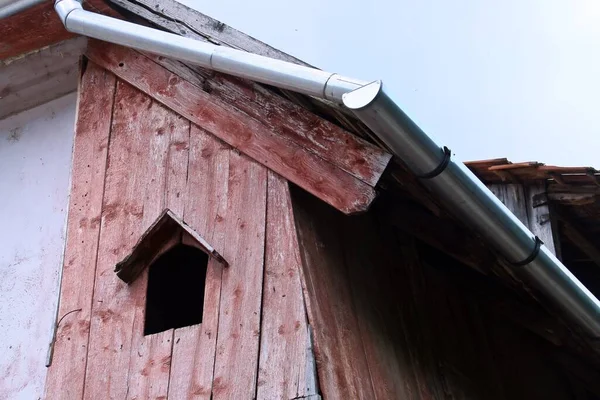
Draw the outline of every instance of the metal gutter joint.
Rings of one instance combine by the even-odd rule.
[[[56,0],[54,7],[61,21],[67,30],[69,31],[67,24],[67,18],[71,12],[78,9],[82,10],[82,5],[78,1],[72,0]]]

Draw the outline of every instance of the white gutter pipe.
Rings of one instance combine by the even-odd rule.
[[[46,0],[0,0],[0,19],[6,18],[10,16],[18,13],[34,6]]]
[[[427,187],[441,198],[451,211],[492,244],[516,269],[525,279],[548,297],[592,338],[600,338],[600,302],[468,169],[463,163],[452,160],[449,149],[441,148],[402,112],[395,101],[385,92],[380,81],[370,83],[229,48],[202,42],[85,11],[76,0],[56,0],[55,8],[68,31],[187,62],[221,72],[343,104],[383,140],[396,156],[403,160],[412,172],[419,176]]]

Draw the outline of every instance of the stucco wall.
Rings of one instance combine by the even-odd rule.
[[[70,94],[40,106],[0,121],[0,399],[37,399],[42,397],[46,372],[45,361],[53,326],[56,306],[67,209],[76,95]]]

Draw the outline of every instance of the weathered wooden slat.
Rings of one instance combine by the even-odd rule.
[[[138,0],[134,1],[120,0],[111,0],[111,2],[165,29],[180,35],[217,44],[221,44],[253,53],[302,65],[308,65],[300,60],[255,39],[225,24],[173,0]]]
[[[54,5],[52,1],[46,1],[19,13],[2,20],[2,41],[0,45],[0,60],[17,56],[74,37],[75,35],[65,30],[54,9]]]
[[[361,180],[374,188],[391,159],[391,155],[383,150],[346,131],[334,124],[291,102],[253,82],[199,68],[193,70],[179,62],[159,56],[146,55],[150,58],[170,71],[226,103],[230,104],[266,125],[270,131],[300,146]]]
[[[92,299],[95,277],[96,262],[104,186],[105,171],[116,80],[114,75],[102,69],[90,62],[81,79],[75,132],[71,188],[67,230],[67,238],[60,295],[59,320],[52,364],[48,371],[46,386],[46,398],[59,399],[81,399],[83,392],[89,334]]]
[[[223,271],[223,275],[213,390],[213,399],[251,399],[256,395],[256,388],[260,333],[260,321],[264,260],[267,169],[243,155],[231,151],[229,167],[229,185],[225,241],[224,256],[231,266]]]
[[[542,240],[544,244],[553,254],[557,255],[556,246],[557,239],[555,236],[555,232],[553,232],[553,225],[551,219],[549,206],[547,202],[541,204],[537,204],[535,199],[546,194],[546,189],[545,185],[542,181],[541,183],[526,185],[524,189],[526,199],[526,203],[528,219],[528,226],[531,231]]]
[[[147,132],[135,132],[140,136],[132,143],[123,143],[131,146],[131,151],[136,151],[138,142],[143,140],[150,141],[150,152],[141,154],[147,158],[145,169],[141,176],[146,180],[144,195],[142,226],[146,227],[153,223],[164,208],[177,208],[181,211],[181,203],[176,195],[168,194],[182,189],[178,179],[168,179],[169,172],[184,179],[187,173],[187,157],[170,158],[173,139],[185,141],[189,133],[190,123],[176,114],[153,101],[148,110],[132,109],[128,110],[132,118],[147,119],[149,123]],[[146,307],[146,300],[148,280],[148,269],[146,268],[143,275],[131,285],[130,295],[132,304],[128,307],[135,307],[127,386],[128,399],[154,399],[167,397],[169,384],[173,330],[143,336]],[[178,233],[157,246],[167,248],[181,240]],[[167,199],[176,200],[168,204]]]
[[[144,280],[139,280],[131,288],[122,282],[113,271],[116,263],[130,252],[138,238],[159,214],[164,202],[165,166],[169,135],[159,129],[167,111],[153,100],[128,84],[118,81],[106,178],[96,276],[84,398],[89,399],[127,398],[130,389],[128,375],[140,371],[130,371],[130,355],[138,350],[136,340],[143,335],[137,310],[144,304],[145,290]],[[154,383],[166,390],[169,369],[159,377],[161,364],[166,360],[156,360],[158,367],[152,371],[155,378],[162,380]],[[142,387],[133,387],[134,393]]]
[[[196,126],[192,124],[189,142],[189,166],[187,184],[185,195],[186,200],[185,219],[188,224],[221,252],[225,245],[224,234],[227,217],[227,208],[230,146]],[[203,308],[203,320],[201,325],[175,329],[174,337],[169,394],[170,399],[211,399],[221,293],[221,275],[224,267],[212,258],[208,264],[205,287],[205,296]]]
[[[397,244],[392,242],[391,229],[387,232],[389,236],[382,236],[373,218],[373,214],[369,213],[358,217],[341,221],[341,238],[344,244],[343,249],[348,270],[349,281],[359,329],[355,334],[360,335],[369,371],[369,376],[376,399],[411,399],[410,393],[414,388],[414,370],[407,366],[411,351],[407,349],[403,330],[398,317],[397,304],[403,300],[399,291],[406,293],[391,276],[390,271],[403,268],[405,261],[396,255]],[[392,247],[395,252],[389,252]]]
[[[366,210],[376,195],[372,187],[301,147],[271,132],[268,127],[229,104],[224,103],[155,63],[140,53],[117,46],[110,46],[91,40],[87,54],[93,60],[172,109],[257,161],[343,212],[350,214]]]
[[[7,59],[31,52],[76,36],[65,29],[54,9],[54,0],[47,0],[41,3],[2,20],[0,31],[2,35],[0,42],[0,60]],[[121,16],[113,10],[102,0],[85,0],[84,8],[115,17]]]
[[[325,205],[316,201],[300,191],[295,191],[293,195],[294,213],[297,228],[304,275],[311,304],[309,315],[309,321],[314,330],[317,367],[320,386],[324,398],[339,399],[376,399],[371,383],[369,370],[360,335],[360,330],[352,299],[347,269],[344,260],[343,245],[338,227],[340,222],[339,215]]]
[[[268,178],[267,216],[265,251],[265,274],[263,292],[260,356],[258,378],[257,399],[288,399],[304,397],[315,393],[314,388],[306,387],[306,373],[308,333],[307,318],[299,275],[301,265],[292,207],[287,181],[274,173],[269,171]]]

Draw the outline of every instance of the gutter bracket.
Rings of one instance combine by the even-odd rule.
[[[436,168],[429,172],[424,174],[419,175],[417,174],[417,178],[424,179],[431,179],[439,175],[446,169],[450,162],[451,158],[451,151],[448,147],[444,146],[443,149],[444,153],[444,157],[440,164]]]
[[[508,262],[512,265],[517,267],[521,267],[526,265],[532,262],[536,258],[540,251],[542,245],[544,244],[542,240],[537,236],[535,236],[535,245],[533,250],[531,254],[525,259],[521,261],[517,262]]]

